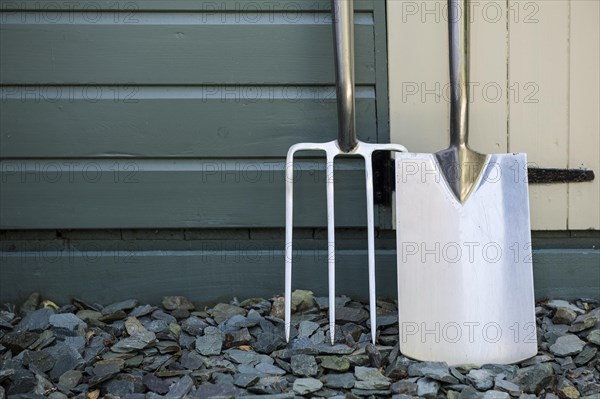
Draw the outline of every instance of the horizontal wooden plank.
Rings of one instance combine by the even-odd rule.
[[[96,244],[80,249],[77,243],[65,249],[61,243],[41,242],[28,251],[0,252],[0,302],[13,301],[20,303],[32,292],[40,292],[42,296],[60,303],[67,303],[73,296],[104,304],[134,297],[143,302],[158,304],[164,295],[184,295],[196,303],[207,304],[236,297],[241,300],[259,296],[267,298],[283,292],[284,255],[281,246],[263,242],[237,242],[236,249],[226,249],[218,242],[191,241],[187,243],[187,249],[171,250],[143,250],[138,242],[118,242],[111,250]],[[571,299],[585,297],[600,298],[599,251],[579,250],[534,250],[533,255],[536,299],[549,297]],[[335,255],[339,266],[336,278],[336,292],[360,299],[368,298],[367,255],[366,250],[340,250]],[[293,287],[313,290],[318,295],[327,295],[327,255],[325,250],[299,250],[294,253]],[[396,279],[396,252],[392,250],[378,250],[376,259],[377,297],[397,298]]]
[[[129,156],[151,158],[207,157],[211,158],[260,157],[284,157],[291,145],[301,141],[318,142],[333,140],[337,137],[335,87],[272,86],[268,87],[244,86],[177,87],[98,86],[12,86],[1,88],[0,158],[79,158]],[[374,87],[361,87],[357,92],[357,132],[362,141],[378,142]]]
[[[0,229],[121,228],[179,228],[284,227],[285,199],[284,178],[285,160],[149,160],[120,158],[108,160],[65,159],[61,160],[0,160]],[[306,227],[326,227],[326,212],[324,159],[298,161],[294,166],[297,177],[295,181],[295,225]],[[364,226],[366,222],[364,173],[360,160],[340,160],[336,165],[336,225],[341,227]]]
[[[85,11],[92,13],[97,10],[112,11],[122,10],[149,11],[196,11],[211,12],[215,10],[222,11],[262,12],[267,13],[273,11],[286,11],[290,13],[300,11],[325,11],[331,9],[331,0],[313,0],[309,1],[303,0],[238,0],[234,1],[192,0],[125,0],[121,1],[107,0],[83,0],[72,2],[46,2],[38,0],[0,0],[0,9],[4,11],[27,10],[36,11],[40,10],[49,12],[58,10],[65,11]],[[354,10],[372,10],[374,5],[372,0],[354,0]]]
[[[306,25],[302,24],[272,25],[266,24],[233,24],[208,25],[144,25],[136,24],[111,26],[54,24],[0,24],[0,46],[2,50],[0,61],[0,84],[183,84],[187,85],[212,84],[334,84],[333,49],[331,28],[329,24]],[[374,25],[357,25],[355,30],[356,84],[374,84],[375,78]]]

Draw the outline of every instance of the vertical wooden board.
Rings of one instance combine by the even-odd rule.
[[[527,152],[529,161],[538,166],[545,167],[566,168],[568,161],[568,93],[568,50],[569,4],[568,0],[544,1],[516,1],[510,0],[508,4],[509,32],[509,94],[512,98],[509,102],[509,152]],[[530,197],[532,230],[544,230],[567,229],[567,185],[549,185],[547,186],[530,186]]]
[[[389,90],[391,142],[404,144],[411,152],[434,152],[448,145],[448,104],[443,95],[443,88],[448,80],[447,22],[442,14],[446,4],[443,0],[420,2],[405,0],[389,0],[387,4]]]
[[[586,168],[594,170],[596,178],[593,182],[574,184],[569,185],[568,228],[573,230],[588,229],[600,229],[600,83],[599,79],[600,61],[600,29],[598,21],[600,13],[600,3],[596,1],[571,1],[570,65],[570,113],[569,146],[569,168]]]
[[[505,153],[507,149],[507,66],[507,31],[506,26],[507,20],[506,3],[496,0],[471,2],[470,78],[470,93],[471,97],[469,141],[473,149],[483,153]]]
[[[416,2],[415,1],[388,1],[388,38],[391,140],[406,145],[411,152],[433,152],[445,148],[449,142],[448,131],[449,93],[447,7],[447,1]],[[473,147],[482,152],[495,153],[506,151],[507,85],[506,47],[506,4],[495,0],[487,0],[471,4],[471,112],[470,116],[471,140]]]

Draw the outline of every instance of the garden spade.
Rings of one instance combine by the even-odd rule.
[[[484,155],[471,150],[468,145],[469,77],[469,27],[468,2],[464,0],[448,0],[449,17],[450,77],[451,92],[450,105],[450,147],[434,154],[414,153],[396,153],[396,205],[400,350],[406,356],[420,360],[444,361],[451,365],[463,364],[514,363],[533,356],[537,353],[527,176],[526,154],[502,154]]]

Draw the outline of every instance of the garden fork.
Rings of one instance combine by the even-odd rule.
[[[375,249],[372,152],[385,150],[399,152],[407,152],[406,148],[396,144],[371,144],[358,141],[356,137],[355,126],[354,71],[354,41],[353,0],[332,0],[333,28],[335,47],[335,58],[338,126],[338,140],[322,143],[301,143],[291,146],[287,154],[286,167],[286,225],[285,270],[285,329],[286,339],[289,343],[291,324],[291,294],[292,255],[293,217],[293,159],[296,152],[308,150],[325,151],[326,157],[327,232],[328,238],[329,324],[330,342],[334,344],[335,330],[335,230],[334,207],[334,158],[341,155],[358,155],[364,158],[365,165],[368,243],[369,299],[372,343],[375,343],[376,333]]]

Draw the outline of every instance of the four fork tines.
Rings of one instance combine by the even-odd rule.
[[[286,231],[285,254],[285,329],[286,341],[289,342],[291,326],[292,268],[293,212],[293,191],[294,169],[293,165],[295,153],[301,151],[324,151],[326,155],[326,186],[327,208],[328,264],[329,335],[331,344],[334,345],[335,333],[335,229],[334,206],[334,159],[339,156],[348,155],[360,156],[364,159],[365,165],[366,196],[367,212],[369,293],[369,302],[372,344],[376,341],[376,298],[375,275],[375,241],[374,218],[373,181],[372,157],[373,151],[407,152],[406,147],[396,144],[373,144],[358,141],[357,145],[350,151],[346,152],[342,151],[337,140],[323,143],[299,143],[291,146],[287,154],[286,169]]]

